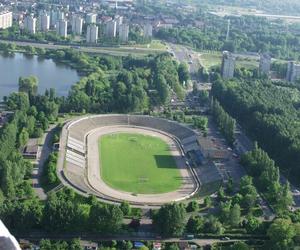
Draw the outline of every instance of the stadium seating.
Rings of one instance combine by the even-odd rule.
[[[95,129],[108,126],[123,126],[141,127],[161,131],[176,137],[180,141],[185,153],[194,150],[200,150],[199,146],[197,142],[197,134],[191,129],[176,122],[165,119],[155,117],[140,115],[125,115],[118,114],[114,115],[101,115],[87,116],[70,123],[68,127],[68,133],[67,146],[68,150],[66,156],[66,160],[73,164],[83,167],[85,166],[85,151],[86,146],[85,137],[89,132]]]

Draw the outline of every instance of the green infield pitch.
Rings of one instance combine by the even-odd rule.
[[[166,142],[156,137],[139,134],[121,133],[116,134],[103,135],[99,140],[101,172],[101,178],[110,186],[116,189],[138,194],[154,194],[174,191],[180,187],[181,183],[181,177],[180,172]]]

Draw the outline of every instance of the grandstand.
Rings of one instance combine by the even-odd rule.
[[[88,167],[89,165],[87,139],[90,134],[98,130],[104,130],[108,128],[120,127],[141,128],[163,134],[168,136],[178,143],[182,156],[188,155],[192,155],[198,159],[198,163],[203,160],[196,132],[190,128],[173,121],[155,117],[140,115],[125,115],[117,114],[115,115],[100,115],[86,116],[69,122],[64,126],[61,138],[59,160],[61,166],[58,169],[58,174],[61,178],[63,183],[74,188],[81,193],[85,195],[93,194],[104,200],[111,202],[121,202],[122,200],[103,193],[91,186],[89,182]],[[200,184],[199,173],[192,168],[189,168],[194,183],[196,183],[195,190],[191,193],[194,194],[199,188]],[[209,179],[213,178],[213,172]],[[135,203],[131,202],[134,206]],[[187,197],[190,197],[190,193]],[[138,200],[136,204],[139,204]]]

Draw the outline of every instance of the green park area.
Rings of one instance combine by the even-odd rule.
[[[220,52],[216,52],[213,51],[209,52],[201,52],[200,61],[202,66],[208,70],[212,67],[221,66],[222,58],[222,53]],[[247,58],[245,57],[241,57],[237,56],[236,59],[236,64],[237,68],[241,68],[252,69],[258,67],[258,61],[255,59],[251,57]]]
[[[102,179],[110,186],[116,189],[129,192],[136,194],[153,194],[170,192],[179,188],[181,184],[181,175],[174,158],[171,154],[168,144],[159,138],[140,134],[122,133],[112,134],[103,136],[99,139],[101,172]]]

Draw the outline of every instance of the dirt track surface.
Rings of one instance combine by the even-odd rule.
[[[87,179],[90,186],[96,191],[117,200],[125,200],[134,203],[142,203],[150,205],[153,204],[160,204],[183,200],[193,193],[196,188],[196,184],[192,175],[185,163],[185,159],[182,154],[178,143],[169,136],[157,131],[127,126],[117,126],[104,127],[93,130],[87,136]],[[158,137],[163,140],[169,145],[171,153],[175,158],[182,177],[182,185],[178,190],[171,192],[159,194],[134,194],[114,189],[109,186],[101,179],[99,166],[101,169],[99,157],[99,150],[98,141],[100,137],[106,134],[117,133],[123,133],[138,133]]]

